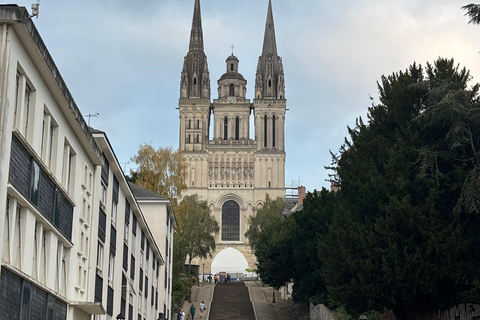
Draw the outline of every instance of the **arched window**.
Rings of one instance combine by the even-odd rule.
[[[230,71],[234,71],[234,65],[232,62],[231,66]]]
[[[188,123],[188,129],[191,129],[191,121],[189,118]]]
[[[197,80],[195,77],[193,80],[193,84],[196,85],[197,84]]]
[[[228,140],[228,119],[226,116],[224,119],[224,140]]]
[[[273,115],[272,122],[272,147],[275,148],[275,125],[276,120],[275,115]]]
[[[229,96],[235,96],[235,89],[234,84],[230,84],[229,89]]]
[[[268,85],[268,87],[271,87],[272,86],[272,82],[269,78]]]
[[[239,140],[239,133],[240,121],[239,117],[236,117],[235,135],[235,140]]]
[[[223,204],[222,209],[222,241],[240,241],[240,208],[237,202],[233,201],[234,200],[229,200]]]
[[[267,135],[268,137],[267,132],[267,115],[265,115],[264,118],[264,147],[267,147]]]

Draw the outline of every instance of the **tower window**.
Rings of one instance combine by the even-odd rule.
[[[195,77],[193,80],[193,84],[196,85],[197,84],[197,80]]]
[[[191,129],[191,121],[189,118],[188,123],[188,129]]]
[[[273,143],[272,147],[275,148],[275,128],[276,120],[275,115],[273,115],[272,122],[272,145]]]
[[[234,71],[234,65],[232,62],[231,66],[230,71]]]
[[[272,83],[270,79],[269,79],[268,83],[268,87],[271,87],[272,85]]]
[[[199,124],[199,120],[197,120],[197,129],[201,128],[200,127]]]
[[[267,132],[267,115],[265,115],[264,118],[264,147],[267,147],[267,135],[268,137]]]
[[[236,117],[235,135],[235,140],[239,140],[239,133],[240,121],[239,117]]]
[[[224,119],[224,140],[228,140],[228,119],[226,116]]]
[[[235,94],[235,89],[234,84],[230,84],[229,89],[229,96],[234,96]]]
[[[223,204],[222,209],[222,241],[240,241],[240,209],[238,203],[234,201],[230,200]]]
[[[201,142],[199,140],[199,134],[197,134],[196,137],[196,143],[197,143]]]

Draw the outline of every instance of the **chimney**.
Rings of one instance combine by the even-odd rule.
[[[303,205],[303,201],[306,196],[306,188],[303,186],[299,186],[298,189],[298,205]]]

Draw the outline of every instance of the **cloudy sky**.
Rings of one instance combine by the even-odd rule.
[[[480,81],[480,26],[467,25],[468,21],[460,7],[468,2],[449,0],[391,0],[329,1],[307,0],[272,0],[278,51],[284,62],[287,104],[286,133],[286,185],[298,180],[310,190],[327,186],[328,172],[323,168],[331,162],[329,151],[337,152],[347,133],[347,126],[353,126],[358,115],[365,118],[371,95],[378,103],[377,81],[382,75],[405,69],[413,62],[424,64],[440,56],[454,59],[471,70],[474,80]],[[155,146],[178,146],[179,123],[177,110],[179,94],[180,72],[188,47],[194,0],[81,0],[41,0],[39,19],[33,20],[83,114],[101,114],[91,120],[91,126],[106,131],[121,164],[127,169],[134,165],[129,162],[141,143],[151,143]],[[247,97],[252,98],[257,59],[261,53],[268,0],[201,0],[205,51],[208,56],[213,100],[216,96],[216,81],[225,71],[225,58],[231,54],[230,45],[235,44],[234,54],[241,60],[239,70],[248,81]],[[17,4],[30,8],[31,2],[22,1]]]

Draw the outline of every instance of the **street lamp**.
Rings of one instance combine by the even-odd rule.
[[[203,262],[203,269],[202,278],[202,282],[205,282],[205,275],[204,271],[205,265]]]
[[[123,313],[122,312],[118,314],[116,318],[118,320],[125,320],[126,319]]]

